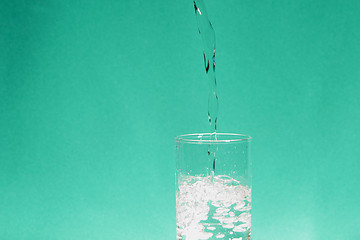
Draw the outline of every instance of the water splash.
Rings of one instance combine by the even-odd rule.
[[[217,238],[224,239],[250,239],[251,223],[251,189],[246,186],[241,185],[240,182],[226,175],[218,175],[212,179],[208,176],[206,177],[196,176],[186,176],[179,186],[179,190],[176,196],[177,239],[192,239],[196,240],[201,239],[213,239]]]

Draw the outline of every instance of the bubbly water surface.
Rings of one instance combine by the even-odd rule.
[[[250,239],[251,219],[251,190],[246,186],[242,186],[239,181],[224,175],[220,176],[196,177],[189,176],[179,184],[176,198],[177,240],[220,239],[245,240]]]

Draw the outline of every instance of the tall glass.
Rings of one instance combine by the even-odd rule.
[[[176,202],[177,240],[219,239],[246,240],[250,240],[251,222],[251,168],[250,149],[251,137],[245,135],[239,134],[217,133],[215,138],[214,134],[204,133],[206,134],[194,134],[182,135],[175,138],[176,146],[177,165],[176,176]]]

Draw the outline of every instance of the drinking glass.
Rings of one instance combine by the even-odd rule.
[[[220,133],[213,134],[207,133],[193,134],[182,135],[175,138],[177,166],[176,175],[176,204],[177,238],[179,240],[217,239],[250,240],[251,224],[251,178],[252,180],[251,168],[250,149],[251,137],[242,134]]]

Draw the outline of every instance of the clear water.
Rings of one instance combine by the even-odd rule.
[[[203,0],[194,0],[194,8],[198,26],[198,30],[203,42],[203,55],[204,59],[205,71],[208,77],[209,88],[208,105],[208,117],[210,125],[210,132],[215,134],[217,129],[218,111],[218,99],[216,83],[215,68],[215,51],[216,47],[215,34],[211,22],[209,21],[204,2]]]
[[[189,176],[179,184],[179,190],[176,197],[177,238],[178,240],[219,239],[246,240],[250,239],[251,219],[251,189],[241,185],[240,182],[227,176],[221,176],[195,177]]]
[[[194,4],[195,14],[198,26],[198,31],[202,39],[203,45],[203,53],[205,69],[208,79],[209,90],[208,103],[208,118],[210,125],[210,133],[213,133],[211,139],[216,140],[216,136],[218,116],[218,104],[217,85],[215,71],[215,58],[216,44],[215,33],[211,23],[209,20],[204,2],[203,0],[194,0],[193,2]],[[208,151],[209,158],[212,158],[213,164],[213,175],[215,171],[216,153],[217,150],[215,145],[210,145]]]

